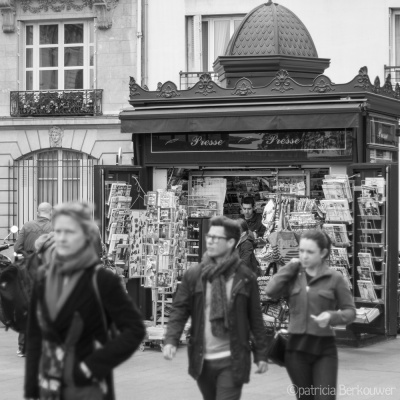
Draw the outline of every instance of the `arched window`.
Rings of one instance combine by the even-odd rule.
[[[18,224],[20,226],[27,221],[35,218],[38,204],[44,202],[48,202],[54,206],[60,203],[70,201],[82,201],[93,203],[93,167],[98,164],[96,159],[84,153],[62,149],[51,149],[32,153],[14,162],[13,174],[14,182],[14,192],[16,196]]]

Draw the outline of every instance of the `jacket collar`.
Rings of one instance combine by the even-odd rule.
[[[311,279],[310,283],[313,283],[322,278],[326,276],[331,276],[333,273],[332,268],[331,270],[326,262],[325,262],[318,271],[316,275]],[[305,270],[304,273],[305,275]]]

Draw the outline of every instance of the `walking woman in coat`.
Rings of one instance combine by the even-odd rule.
[[[344,279],[340,273],[329,268],[327,261],[330,253],[331,243],[329,238],[323,231],[311,230],[303,233],[300,240],[299,249],[299,259],[293,259],[276,274],[270,282],[266,290],[267,295],[274,298],[283,297],[289,297],[290,320],[289,325],[289,336],[285,356],[285,364],[289,375],[294,386],[294,392],[299,400],[332,400],[336,399],[338,360],[335,336],[332,326],[350,324],[355,318],[355,307],[352,295]]]
[[[79,203],[68,203],[56,207],[53,212],[54,236],[54,245],[48,251],[47,264],[40,267],[32,296],[27,335],[27,349],[25,383],[25,398],[47,400],[113,400],[114,396],[112,370],[131,356],[144,337],[145,330],[141,316],[124,290],[119,277],[111,272],[99,267],[100,262],[93,242],[98,236],[98,229],[93,223],[89,206]],[[108,332],[108,321],[112,321],[119,332],[111,341]]]

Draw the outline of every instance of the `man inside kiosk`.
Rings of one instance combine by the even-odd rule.
[[[250,231],[254,234],[255,238],[262,238],[266,229],[266,228],[262,223],[262,214],[256,213],[255,210],[255,202],[253,197],[245,197],[242,202],[241,207],[242,213],[239,218],[245,219],[248,225]]]

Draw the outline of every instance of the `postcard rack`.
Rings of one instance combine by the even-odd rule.
[[[185,246],[187,234],[186,230],[187,218],[186,210],[178,204],[174,192],[159,190],[155,192],[149,192],[145,197],[146,215],[142,238],[142,243],[140,276],[142,286],[152,289],[153,311],[153,317],[154,325],[161,324],[163,327],[167,320],[165,311],[171,295],[176,290],[177,284],[186,268],[186,261]]]
[[[359,263],[357,267],[357,283],[360,301],[379,303],[385,303],[385,292],[386,248],[386,183],[384,177],[379,177],[374,179],[368,178],[362,182],[361,191],[361,195],[357,200],[360,220],[358,236],[358,248],[359,246],[358,259]]]

